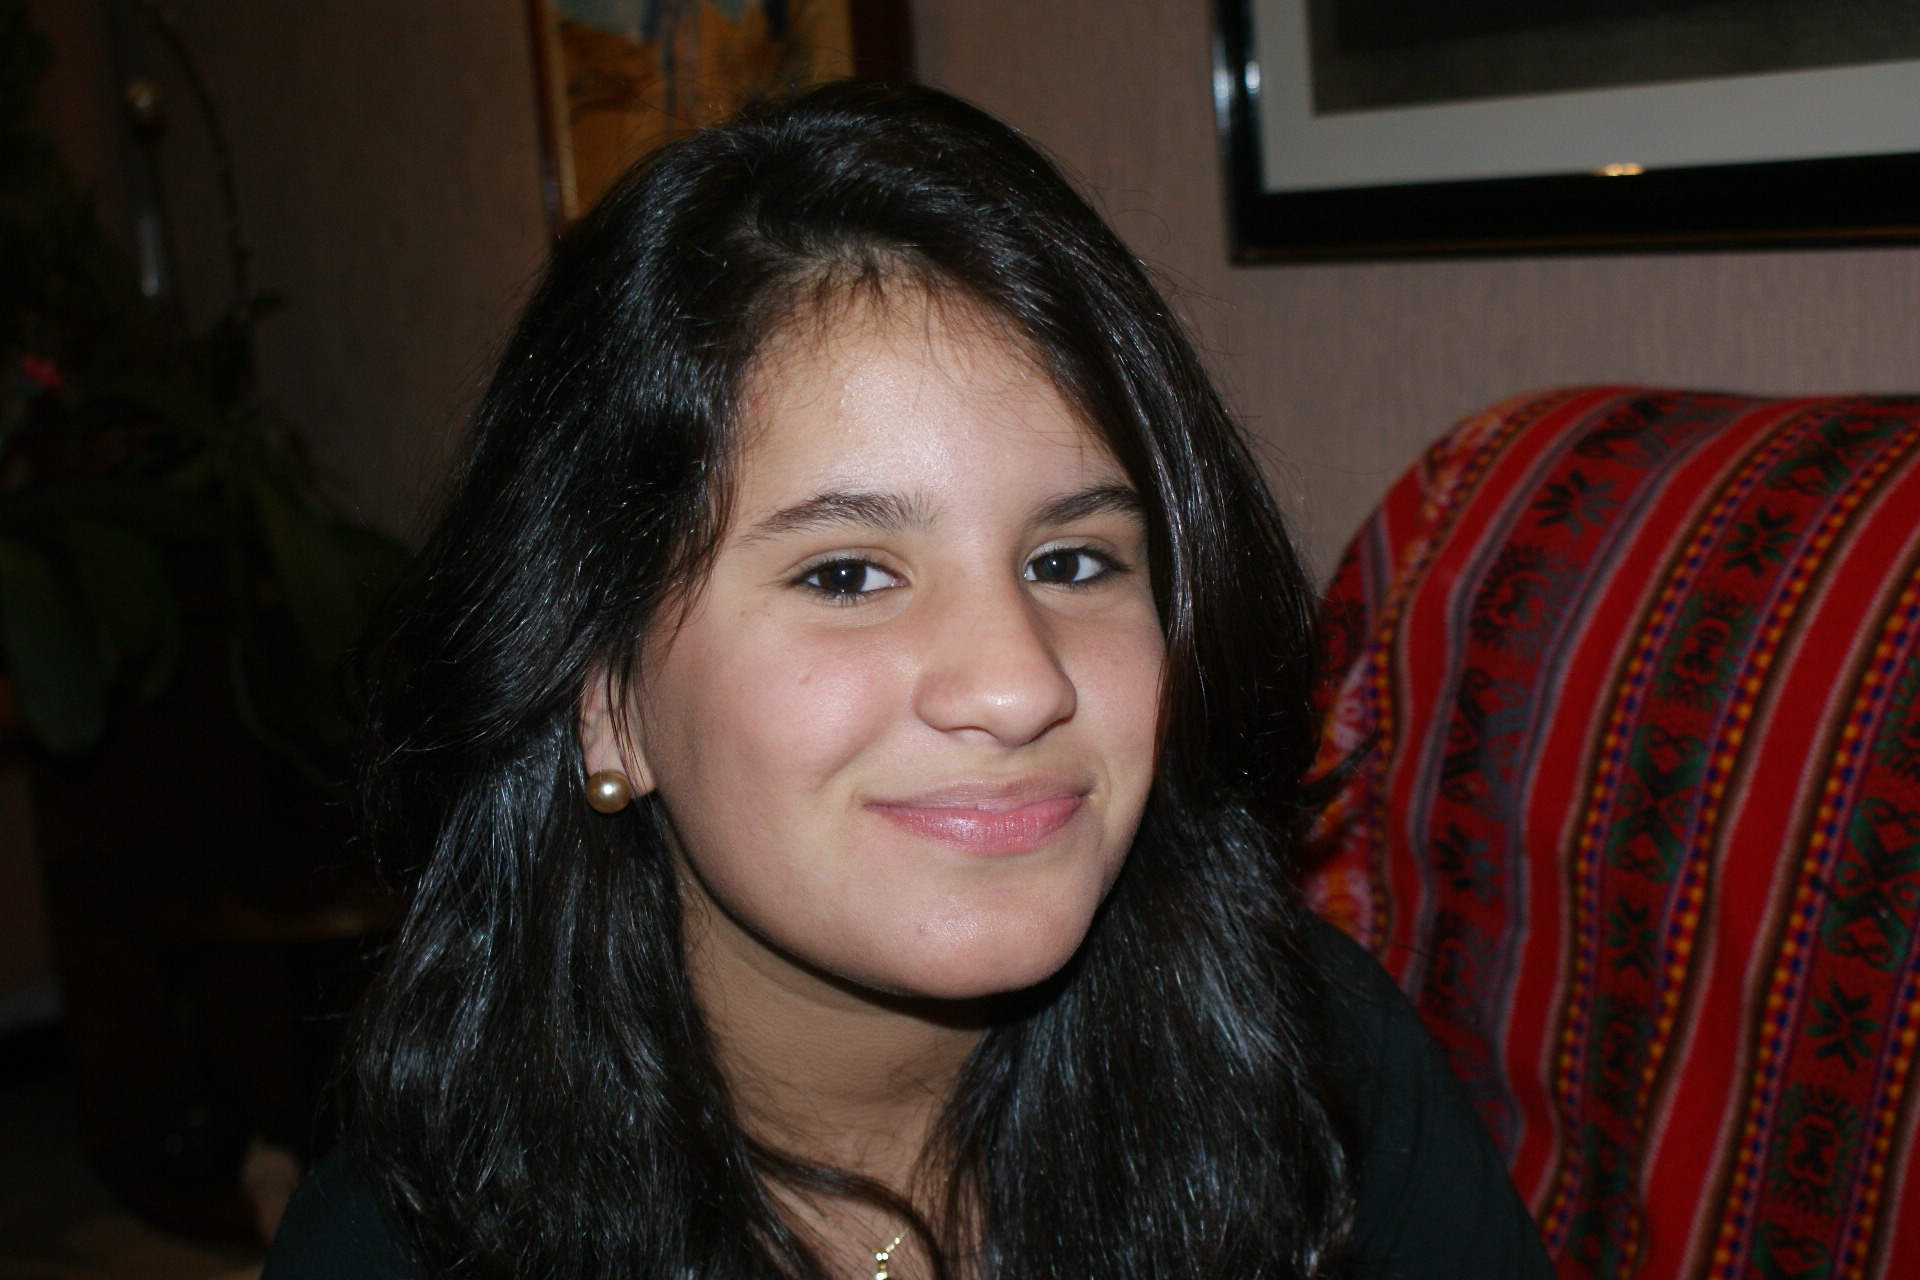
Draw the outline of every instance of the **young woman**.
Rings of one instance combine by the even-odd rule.
[[[1169,308],[1107,227],[1015,132],[936,91],[840,84],[673,144],[637,169],[559,249],[490,388],[448,507],[374,647],[364,821],[381,855],[416,875],[412,907],[364,1018],[348,1142],[295,1199],[267,1267],[269,1276],[1099,1278],[1548,1275],[1543,1254],[1501,1164],[1399,995],[1366,956],[1308,916],[1290,885],[1312,747],[1310,593],[1253,463]]]

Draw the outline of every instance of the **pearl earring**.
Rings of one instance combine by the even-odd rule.
[[[614,770],[601,770],[590,774],[586,780],[586,799],[588,806],[600,814],[614,814],[627,807],[633,799],[633,788],[627,777],[621,772]]]

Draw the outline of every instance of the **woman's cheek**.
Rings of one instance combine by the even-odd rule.
[[[1073,655],[1067,660],[1068,671],[1080,695],[1081,706],[1101,723],[1106,750],[1150,769],[1157,731],[1161,687],[1164,676],[1165,645],[1156,617],[1148,615],[1089,620],[1076,626]]]
[[[844,629],[812,634],[772,633],[733,677],[736,703],[728,717],[736,734],[755,759],[755,774],[780,773],[784,792],[826,786],[839,771],[887,739],[906,700],[900,693],[902,658],[897,647],[873,631]]]

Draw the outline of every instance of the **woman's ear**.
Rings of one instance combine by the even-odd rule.
[[[655,785],[641,748],[630,733],[621,730],[631,728],[631,715],[615,716],[612,677],[606,670],[596,669],[587,682],[580,704],[579,731],[585,769],[588,775],[610,770],[625,775],[635,796],[651,792]]]

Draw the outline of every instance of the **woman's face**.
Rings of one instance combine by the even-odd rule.
[[[1033,364],[969,308],[908,299],[855,306],[818,331],[802,324],[768,350],[749,385],[733,512],[709,576],[678,629],[663,629],[646,647],[626,769],[659,788],[711,930],[703,945],[727,947],[756,967],[829,974],[869,990],[955,1000],[1020,989],[1050,976],[1071,957],[1123,863],[1151,783],[1164,644],[1147,574],[1146,530],[1128,476]],[[622,764],[591,694],[585,727],[590,769]]]

